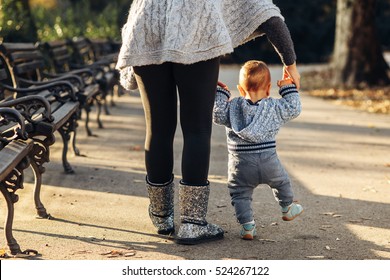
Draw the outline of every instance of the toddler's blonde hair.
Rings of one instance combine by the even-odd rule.
[[[241,67],[239,77],[239,83],[243,89],[249,92],[253,91],[257,91],[259,89],[264,89],[268,86],[271,81],[271,77],[269,69],[267,65],[263,61],[252,60],[248,61]]]

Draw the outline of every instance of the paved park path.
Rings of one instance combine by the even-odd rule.
[[[48,164],[43,179],[42,200],[54,219],[35,219],[32,194],[32,174],[27,170],[25,189],[18,191],[21,199],[15,205],[14,235],[23,249],[34,249],[40,252],[36,259],[74,260],[79,259],[99,260],[112,259],[168,259],[252,259],[390,259],[390,116],[370,114],[311,97],[302,92],[303,113],[283,128],[277,138],[278,152],[293,181],[295,194],[305,210],[302,216],[291,222],[282,222],[279,208],[268,186],[259,186],[254,195],[254,206],[259,236],[253,241],[243,241],[238,236],[238,229],[225,184],[227,171],[227,154],[224,127],[215,126],[213,131],[210,179],[212,187],[209,207],[208,220],[222,226],[226,232],[224,240],[195,246],[176,245],[173,241],[156,234],[147,214],[148,200],[144,183],[145,173],[143,157],[144,122],[142,106],[137,92],[116,99],[117,106],[111,108],[111,116],[103,115],[105,129],[97,129],[94,121],[91,125],[98,137],[87,137],[81,121],[78,136],[78,146],[84,156],[80,157],[70,156],[70,161],[76,172],[75,176],[63,174],[60,160],[61,152],[61,140],[52,147],[52,161]],[[233,66],[223,66],[219,77],[232,89],[236,88],[238,68]],[[182,143],[179,126],[176,141],[176,183],[180,178],[180,156]],[[274,85],[280,74],[280,68],[272,68]],[[0,212],[4,213],[4,203],[0,202]],[[0,248],[5,248],[3,236]],[[177,223],[179,214],[177,208],[176,213]]]

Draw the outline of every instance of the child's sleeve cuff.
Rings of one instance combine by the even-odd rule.
[[[279,94],[283,97],[284,97],[292,93],[298,93],[297,89],[295,84],[291,84],[283,86],[279,89]]]
[[[217,93],[223,94],[224,95],[229,99],[231,95],[229,91],[219,86],[217,86]]]

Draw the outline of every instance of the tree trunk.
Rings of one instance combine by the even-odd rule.
[[[4,41],[9,42],[35,42],[38,40],[37,29],[33,18],[31,12],[30,6],[28,0],[18,0],[10,1],[10,0],[3,3],[4,22],[9,21],[11,22],[10,26],[5,28]]]
[[[29,3],[29,0],[20,0],[23,8],[23,10],[26,16],[25,21],[26,19],[26,26],[25,26],[27,34],[29,34],[30,38],[31,41],[36,42],[38,39],[37,30],[34,19],[32,15],[31,10]]]
[[[377,35],[375,20],[375,12],[376,0],[337,0],[336,33],[335,43],[333,55],[332,67],[335,86],[351,87],[381,86],[390,84],[390,80],[387,71],[390,69],[384,59],[379,39]]]

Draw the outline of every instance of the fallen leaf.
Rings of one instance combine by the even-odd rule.
[[[107,255],[114,254],[118,254],[118,251],[112,250],[110,251],[99,254],[102,255]]]
[[[0,258],[4,258],[8,257],[8,256],[5,249],[0,249]]]
[[[321,215],[330,216],[334,217],[335,218],[341,217],[342,215],[337,214],[334,212],[324,212],[326,213],[321,213]]]
[[[109,258],[113,258],[121,256],[129,257],[137,255],[135,250],[125,251],[112,250],[107,252],[101,253],[101,255],[107,256]]]
[[[321,215],[332,216],[336,214],[333,212],[324,212],[326,213],[321,213]]]
[[[270,243],[278,242],[276,240],[268,239],[259,239],[259,241],[268,242],[272,242]]]
[[[322,225],[321,228],[332,228],[332,225]]]
[[[131,257],[136,255],[136,253],[134,250],[133,252],[129,252],[124,254],[125,257]]]

